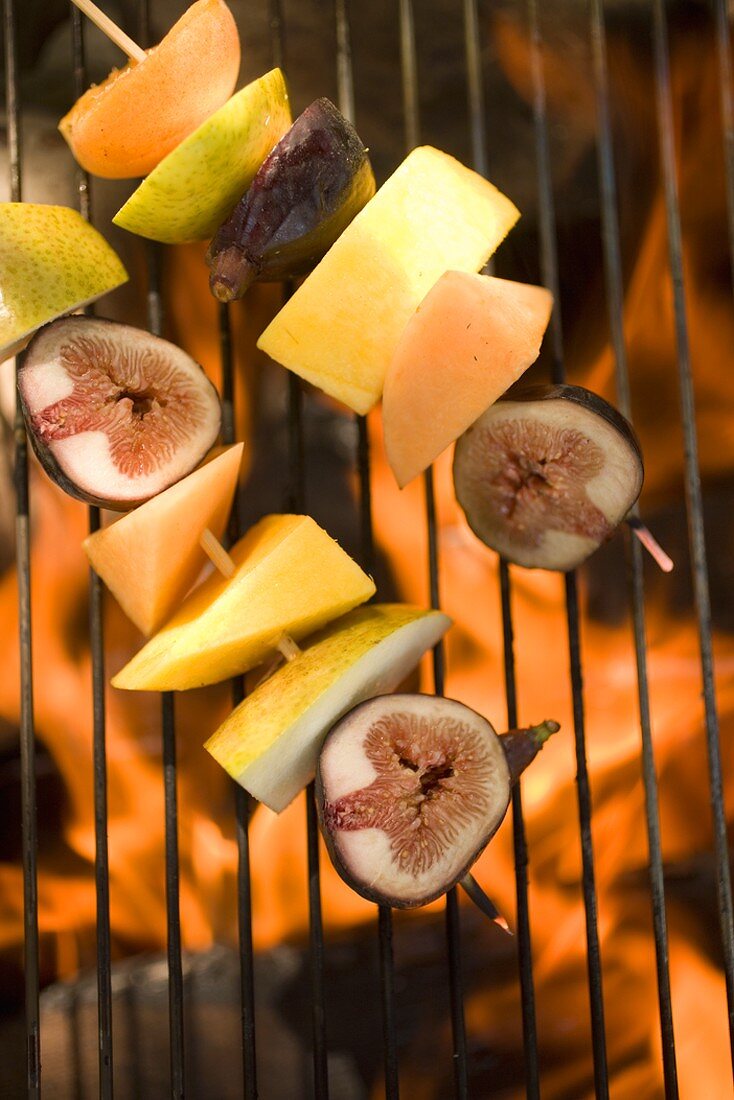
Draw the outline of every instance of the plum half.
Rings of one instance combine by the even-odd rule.
[[[367,152],[355,129],[330,101],[323,97],[310,105],[298,118],[262,164],[251,185],[213,239],[207,253],[211,292],[224,303],[241,297],[254,281],[276,281],[309,273],[375,192],[375,181]]]
[[[487,720],[456,700],[421,694],[396,694],[377,697],[355,707],[328,733],[319,758],[316,779],[316,794],[320,824],[335,870],[358,893],[369,900],[398,908],[414,908],[431,902],[462,880],[504,819],[510,800],[511,788],[551,734],[560,727],[553,722],[499,736]]]
[[[33,337],[18,372],[18,391],[28,434],[39,461],[52,479],[71,496],[97,506],[125,512],[157,494],[193,471],[214,443],[220,430],[221,410],[217,392],[199,365],[178,347],[143,330],[112,321],[74,315],[47,325]]]
[[[644,475],[641,447],[629,422],[601,397],[581,387],[566,385],[535,385],[519,388],[487,409],[457,442],[453,468],[455,494],[472,530],[483,542],[511,562],[527,567],[561,571],[573,570],[610,537],[638,499]]]

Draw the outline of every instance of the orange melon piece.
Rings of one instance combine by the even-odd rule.
[[[386,370],[405,325],[437,279],[447,270],[479,271],[516,222],[520,214],[512,202],[488,181],[439,149],[425,146],[414,149],[350,224],[322,260],[280,310],[258,341],[258,346],[277,361],[359,413],[366,414],[382,396]]]
[[[552,308],[552,295],[544,288],[466,272],[452,271],[445,273],[426,296],[402,333],[387,373],[383,398],[383,423],[386,455],[401,488],[424,470],[521,376],[537,358]]]
[[[91,565],[103,580],[127,615],[144,634],[151,635],[168,619],[191,587],[208,558],[198,542],[206,527],[219,539],[223,538],[235,493],[244,445],[238,444],[223,451],[183,479],[115,522],[89,536],[83,544]]]
[[[300,639],[369,599],[375,592],[375,584],[336,542],[307,515],[268,515],[258,522],[229,552],[236,568],[231,578],[215,573],[194,589],[163,628],[152,638],[112,680],[113,686],[129,690],[184,690],[224,680],[249,670],[273,653],[284,633]]]
[[[176,146],[228,100],[236,85],[240,63],[240,45],[236,23],[224,0],[196,0],[157,46],[150,50],[142,62],[130,61],[122,70],[114,70],[105,81],[85,92],[58,125],[79,164],[87,171],[103,178],[129,178],[147,175]]]

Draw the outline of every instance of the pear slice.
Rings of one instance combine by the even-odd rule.
[[[186,477],[117,521],[89,536],[82,544],[90,562],[128,616],[144,634],[150,635],[166,621],[189,590],[208,559],[200,544],[201,534],[208,528],[217,539],[223,538],[234,497],[244,445],[238,444],[224,450]]]
[[[298,640],[369,599],[375,591],[374,583],[311,517],[299,515],[270,515],[261,520],[229,551],[236,568],[230,579],[215,573],[193,590],[171,619],[112,680],[113,686],[129,690],[183,690],[225,680],[253,668],[275,650],[284,632]]]
[[[257,344],[267,355],[359,413],[366,414],[381,398],[387,369],[405,326],[437,279],[447,270],[479,271],[516,222],[520,214],[512,202],[491,183],[444,152],[427,146],[415,148],[358,214],[261,335]]]
[[[276,812],[281,812],[314,776],[317,758],[323,738],[336,721],[360,701],[393,691],[417,664],[423,654],[440,640],[451,624],[449,617],[439,611],[429,611],[402,604],[372,605],[354,610],[309,639],[302,653],[260,684],[234,711],[204,746],[238,783]]]
[[[24,203],[0,203],[0,362],[10,357],[23,348],[35,330],[58,317],[82,308],[127,281],[128,275],[117,255],[101,235],[73,209],[61,206]]]
[[[115,224],[136,234],[165,243],[180,243],[211,238],[251,183],[265,158],[289,128],[291,120],[287,88],[281,69],[275,68],[236,93],[158,164],[113,218]]]

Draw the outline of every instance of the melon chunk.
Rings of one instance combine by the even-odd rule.
[[[198,541],[206,527],[220,540],[223,536],[234,497],[244,445],[238,444],[227,449],[185,478],[107,527],[89,536],[83,544],[90,562],[128,616],[144,634],[150,635],[167,620],[195,581],[207,558]]]
[[[376,585],[311,517],[298,515],[270,515],[261,520],[229,551],[237,569],[230,579],[214,573],[191,593],[171,619],[112,680],[113,686],[129,690],[183,690],[224,680],[253,668],[274,651],[283,632],[299,639],[371,598]]]
[[[552,308],[552,295],[544,288],[466,272],[450,271],[441,277],[412,316],[400,338],[386,376],[383,400],[383,425],[387,457],[401,488],[424,470],[526,371],[537,358]]]
[[[448,269],[478,271],[520,217],[515,205],[490,183],[448,155],[431,147],[415,148],[349,226],[260,337],[257,345],[275,360],[363,415],[380,400],[385,374],[405,325],[436,280]]]
[[[444,613],[399,604],[370,606],[354,610],[309,639],[302,653],[265,680],[238,706],[204,746],[242,787],[278,813],[314,778],[317,756],[324,737],[333,724],[358,702],[395,690],[429,648],[437,643],[452,623]]]

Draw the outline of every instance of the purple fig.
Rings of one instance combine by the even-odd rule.
[[[509,804],[512,784],[537,754],[545,740],[560,727],[554,721],[499,737],[487,720],[455,700],[420,694],[398,694],[377,697],[354,708],[326,736],[315,777],[320,826],[337,873],[359,894],[375,902],[401,908],[419,907],[439,897],[463,879],[503,820]]]
[[[637,500],[642,487],[644,471],[640,445],[630,424],[619,412],[596,394],[575,385],[537,385],[521,387],[493,405],[460,437],[456,445],[453,472],[456,495],[472,530],[483,542],[511,562],[531,568],[566,571],[575,568],[609,538]]]
[[[192,471],[211,448],[219,433],[221,412],[218,394],[200,366],[177,346],[137,328],[98,318],[74,316],[52,322],[35,334],[19,367],[18,388],[25,422],[34,451],[49,476],[71,496],[101,507],[125,511],[152,497]]]
[[[242,297],[253,281],[277,281],[306,273],[313,268],[375,192],[375,182],[367,152],[353,127],[327,98],[316,100],[298,118],[263,163],[250,187],[214,237],[207,254],[212,294],[223,303]]]

